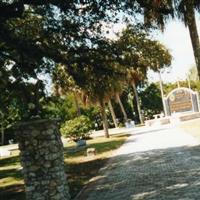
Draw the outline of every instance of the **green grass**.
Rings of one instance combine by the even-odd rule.
[[[194,137],[200,141],[200,119],[197,119],[189,121],[183,123],[183,124],[180,125],[180,127],[186,131],[186,132],[190,134]]]
[[[66,167],[66,171],[68,178],[69,187],[71,196],[74,197],[89,180],[93,177],[97,175],[99,169],[104,166],[111,154],[113,150],[119,148],[124,142],[129,135],[127,134],[121,134],[117,135],[109,137],[111,138],[98,137],[87,141],[87,148],[94,147],[97,153],[95,156],[89,157],[86,156],[86,149],[83,149],[77,152],[68,151],[73,149],[75,145],[73,142],[71,142],[64,146],[64,152]],[[25,200],[23,176],[20,168],[19,156],[15,153],[16,155],[5,158],[0,158],[0,199],[11,200]]]

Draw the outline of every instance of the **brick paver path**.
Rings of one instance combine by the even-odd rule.
[[[101,170],[100,175],[90,183],[90,186],[77,199],[84,200],[200,200],[200,146],[198,146],[198,142],[191,136],[187,134],[182,130],[177,128],[165,128],[167,129],[147,130],[143,130],[132,135],[122,147],[118,150],[105,168]]]

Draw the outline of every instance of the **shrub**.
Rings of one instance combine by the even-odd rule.
[[[66,121],[61,127],[60,131],[63,136],[68,137],[75,141],[77,141],[81,139],[84,139],[89,137],[90,131],[92,127],[92,124],[89,118],[83,115],[82,116],[74,118],[74,119]]]

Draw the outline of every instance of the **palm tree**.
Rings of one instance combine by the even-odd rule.
[[[127,82],[132,86],[136,102],[137,109],[139,117],[140,123],[142,124],[144,123],[143,118],[141,111],[141,107],[138,94],[136,86],[137,83],[142,80],[145,79],[146,75],[146,72],[147,68],[143,67],[143,71],[142,73],[141,68],[134,69],[133,67],[127,70]]]
[[[146,78],[148,68],[149,69],[151,69],[155,71],[159,71],[157,67],[159,64],[159,68],[162,68],[171,64],[171,56],[168,51],[163,45],[156,41],[152,40],[148,37],[147,33],[139,31],[134,27],[133,26],[129,26],[123,31],[118,43],[118,46],[123,49],[123,54],[125,58],[126,62],[125,62],[128,67],[126,71],[126,79],[129,85],[133,86],[134,95],[136,100],[136,104],[139,117],[140,123],[143,123],[143,118],[141,112],[140,104],[136,86],[138,83]]]
[[[81,110],[79,104],[78,99],[77,95],[78,97],[77,92],[74,91],[73,93],[75,108],[76,108],[77,116],[81,116]]]
[[[108,102],[108,106],[111,113],[111,114],[113,121],[113,122],[115,126],[116,129],[118,126],[116,118],[116,115],[114,109],[112,105],[111,98]]]
[[[82,95],[81,94],[81,90],[75,83],[72,77],[69,75],[63,65],[57,65],[54,72],[53,77],[53,81],[54,93],[56,96],[60,96],[65,95],[68,93],[72,93],[73,94],[74,104],[76,109],[77,115],[78,116],[82,115],[81,114],[81,110],[79,105],[78,96]]]
[[[107,116],[106,114],[105,109],[105,104],[104,100],[99,100],[100,109],[102,117],[103,126],[104,132],[106,138],[109,138],[109,134],[108,127],[109,129]]]
[[[5,136],[4,129],[4,125],[3,121],[4,115],[0,110],[0,114],[1,126],[1,145],[4,145]]]
[[[195,15],[195,11],[196,9],[199,10],[200,8],[200,1],[194,0],[182,0],[178,6],[177,4],[177,16],[185,23],[186,27],[188,27],[192,44],[195,60],[198,72],[198,76],[200,77],[200,44],[197,27]]]
[[[123,115],[124,121],[125,122],[129,121],[128,120],[127,114],[125,110],[124,106],[121,100],[120,95],[122,94],[125,84],[126,74],[124,69],[124,75],[123,79],[121,76],[118,80],[114,79],[112,82],[111,87],[112,89],[110,91],[110,96],[114,98],[119,105],[120,107],[120,109]],[[108,106],[110,107],[113,105]]]
[[[127,123],[128,119],[125,109],[121,100],[120,97],[119,93],[116,93],[116,99],[119,104],[121,110],[123,114],[124,120],[125,123],[126,121]]]
[[[94,105],[98,105],[100,110],[100,112],[102,119],[103,126],[104,132],[105,137],[107,138],[111,137],[109,135],[109,129],[107,116],[106,111],[106,105],[105,105],[109,98],[110,98],[109,94],[105,93],[106,89],[104,90],[102,91],[104,92],[99,93],[97,87],[96,83],[91,85],[93,86],[92,87],[88,87],[82,88],[82,100],[85,106],[86,105],[90,105],[90,104]]]
[[[168,0],[170,1],[162,0],[155,0],[151,2],[151,5],[145,6],[144,10],[145,10],[144,14],[145,22],[148,24],[152,24],[152,22],[156,22],[162,30],[163,30],[165,23],[168,19],[170,17],[174,18],[175,16],[179,19],[184,22],[185,26],[188,27],[191,41],[193,49],[195,61],[198,72],[199,79],[200,77],[200,44],[197,27],[195,15],[195,11],[200,11],[200,1],[198,0]]]

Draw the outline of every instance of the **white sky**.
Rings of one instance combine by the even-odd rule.
[[[186,79],[186,75],[188,71],[195,63],[192,46],[191,43],[188,29],[186,28],[182,22],[178,21],[169,21],[167,25],[165,30],[164,33],[158,32],[158,33],[155,38],[157,39],[167,47],[170,51],[173,57],[172,65],[171,66],[171,70],[166,70],[170,72],[163,72],[162,74],[162,78],[164,82],[174,82],[178,79],[181,80]],[[154,73],[149,73],[149,80],[152,81],[158,81],[158,75]],[[200,20],[199,16],[196,17],[197,21],[197,25],[199,24]]]

